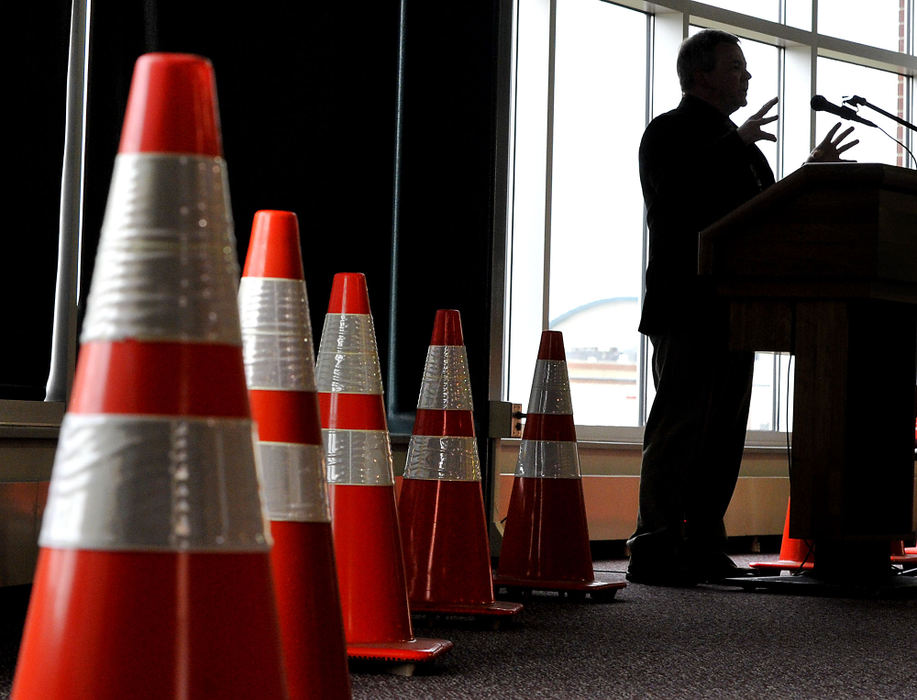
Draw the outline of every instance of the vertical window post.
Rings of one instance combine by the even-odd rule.
[[[85,130],[91,0],[74,0],[72,7],[70,44],[68,60],[65,139],[61,192],[58,260],[52,340],[51,365],[46,390],[45,401],[67,402],[75,368],[77,337],[77,311],[80,293],[79,282],[80,242],[81,236]]]

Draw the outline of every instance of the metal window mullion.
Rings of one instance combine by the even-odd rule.
[[[771,353],[772,359],[772,428],[775,432],[779,432],[781,396],[781,385],[779,380],[780,358],[779,353]],[[777,147],[776,178],[781,180],[785,167],[785,120],[783,116],[783,110],[778,109],[777,134]],[[786,56],[784,47],[778,46],[778,74],[777,72],[779,104],[783,105],[786,101]],[[780,0],[779,20],[783,25],[786,21],[786,0]]]
[[[782,364],[782,354],[774,352],[772,358],[772,380],[774,389],[773,394],[773,409],[772,430],[779,433],[782,400],[783,396],[782,391],[782,385],[780,381],[780,372]]]
[[[489,399],[494,400],[508,400],[510,369],[512,276],[512,242],[515,202],[515,163],[516,141],[515,117],[517,112],[518,34],[517,25],[520,0],[501,0],[499,26],[500,48],[497,73],[498,90],[496,151],[494,180],[497,184],[494,211],[494,234],[492,246],[492,270]],[[506,48],[502,48],[505,38]]]
[[[548,328],[549,320],[550,285],[550,265],[552,230],[552,196],[553,174],[554,118],[554,112],[556,53],[556,28],[557,0],[550,0],[549,19],[549,34],[547,102],[545,187],[544,253],[543,268],[542,329]]]
[[[396,96],[393,160],[392,222],[390,236],[391,243],[390,274],[390,292],[389,325],[387,342],[388,348],[386,387],[386,407],[390,415],[398,410],[398,384],[396,380],[396,369],[399,358],[398,341],[399,271],[401,181],[403,144],[404,88],[404,75],[406,40],[406,10],[407,0],[402,0],[399,5],[398,42],[396,70]]]
[[[778,108],[778,119],[776,129],[777,142],[776,179],[778,180],[783,177],[785,166],[785,143],[784,139],[785,123],[782,110]],[[777,90],[779,98],[779,105],[786,104],[786,62],[785,49],[782,47],[777,47],[778,57],[778,74],[777,72],[778,83]]]
[[[51,349],[51,362],[44,401],[67,402],[75,370],[77,335],[77,313],[80,291],[79,280],[85,157],[85,127],[88,86],[91,0],[75,0],[72,5],[67,78],[65,132],[60,205],[58,256]]]
[[[915,39],[913,30],[914,24],[915,0],[909,0],[906,4],[905,31],[905,54],[914,55]],[[914,123],[914,112],[913,108],[914,96],[914,87],[915,76],[912,74],[905,77],[905,102],[904,109],[906,122]],[[917,141],[913,130],[905,129],[905,142],[910,150],[913,150]],[[913,161],[905,159],[906,167],[911,167]]]
[[[646,19],[645,89],[645,123],[649,123],[653,114],[654,49],[654,26],[655,15],[647,12]],[[648,360],[649,351],[647,337],[640,333],[637,388],[638,402],[637,426],[642,428],[645,424],[648,410],[647,404]],[[643,224],[641,231],[642,238],[641,255],[641,269],[645,272],[648,262],[648,228],[646,222],[646,209],[644,204]],[[641,277],[641,303],[646,291],[645,273]]]
[[[809,47],[810,57],[809,61],[810,81],[810,90],[813,94],[817,92],[818,88],[817,79],[818,81],[817,68],[819,55],[818,51],[817,16],[817,8],[818,0],[812,0],[812,32],[813,40]],[[809,109],[809,150],[811,151],[816,146],[816,111]]]

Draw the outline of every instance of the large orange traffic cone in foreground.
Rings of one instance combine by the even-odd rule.
[[[507,616],[520,612],[521,604],[494,600],[489,546],[480,477],[480,466],[473,421],[473,408],[460,315],[457,310],[439,310],[436,314],[432,339],[428,351],[413,430],[409,443],[398,506],[410,606],[412,611],[452,613],[488,616]]]
[[[266,531],[258,490],[237,303],[238,269],[218,126],[212,68],[207,60],[189,55],[148,54],[136,63],[81,339],[82,344],[68,413],[63,421],[40,538],[41,549],[12,694],[17,700],[59,698],[147,698],[286,697]]]
[[[401,662],[410,667],[413,662],[429,661],[452,648],[450,640],[414,638],[407,598],[403,558],[398,524],[391,451],[383,401],[381,373],[365,277],[359,273],[335,274],[316,365],[316,379],[327,460],[329,491],[337,570],[347,648],[350,657]]]
[[[784,570],[794,572],[808,571],[813,569],[815,565],[815,543],[811,540],[794,538],[790,536],[790,505],[788,501],[784,528],[778,560],[768,560],[756,561],[749,564],[751,568],[761,571],[780,571]],[[890,543],[890,565],[911,565],[917,563],[917,552],[910,552],[906,550],[901,540],[895,540]]]
[[[617,590],[627,585],[622,581],[596,580],[593,570],[563,338],[561,332],[545,330],[542,335],[504,532],[502,547],[494,583],[499,588],[533,589],[588,593],[594,596],[613,597]]]
[[[324,452],[315,386],[312,334],[301,254],[298,222],[295,213],[283,211],[258,211],[254,218],[251,239],[239,291],[239,298],[245,365],[251,406],[259,437],[257,447],[265,507],[274,541],[271,556],[288,688],[291,698],[350,698],[350,682],[335,567],[330,515],[328,507]]]

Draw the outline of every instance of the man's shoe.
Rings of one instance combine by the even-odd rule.
[[[715,552],[702,557],[696,567],[696,578],[702,583],[717,583],[726,579],[753,576],[758,574],[754,569],[739,567],[725,552]]]

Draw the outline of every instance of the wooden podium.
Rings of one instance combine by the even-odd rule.
[[[791,490],[790,537],[815,540],[815,577],[821,580],[881,581],[890,575],[889,552],[891,541],[907,538],[913,531],[915,396],[917,341],[917,172],[880,164],[836,163],[806,165],[699,234],[699,273],[713,278],[719,293],[730,299],[731,343],[738,349],[791,352],[796,356],[790,477]]]

